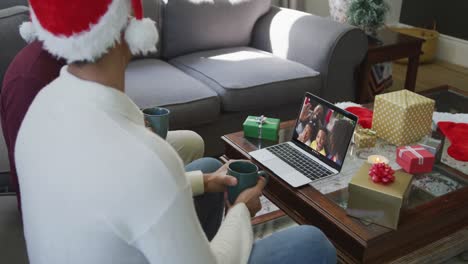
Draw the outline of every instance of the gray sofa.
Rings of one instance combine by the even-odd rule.
[[[127,94],[141,107],[166,106],[172,110],[171,129],[191,129],[201,134],[206,144],[206,154],[211,156],[221,154],[223,150],[220,136],[226,133],[240,130],[243,119],[250,114],[263,114],[285,120],[295,117],[301,98],[306,91],[319,95],[333,102],[355,99],[355,68],[363,59],[367,46],[367,40],[363,32],[355,28],[334,22],[328,19],[292,10],[270,6],[270,0],[244,1],[236,5],[227,0],[216,0],[214,4],[194,4],[187,0],[144,0],[145,15],[157,21],[160,31],[159,53],[137,58],[129,66],[126,78]],[[25,44],[18,36],[17,25],[28,17],[24,8],[16,7],[0,11],[0,23],[1,33],[0,82],[8,64],[14,56]],[[25,0],[1,0],[0,9],[15,5],[25,5]]]
[[[355,28],[334,22],[328,19],[292,10],[270,6],[269,0],[236,1],[216,0],[209,4],[194,4],[187,0],[144,0],[145,14],[157,21],[161,36],[158,53],[136,58],[129,65],[126,76],[126,92],[140,107],[165,106],[171,109],[171,129],[191,129],[201,134],[205,141],[207,155],[214,156],[222,154],[223,146],[219,138],[224,134],[240,130],[243,121],[247,115],[265,115],[286,120],[297,116],[301,99],[306,91],[313,93],[333,102],[355,100],[355,70],[363,58],[367,48],[367,38],[363,32]],[[29,18],[27,0],[1,0],[0,8],[0,83],[9,64],[14,57],[26,44],[19,36],[18,25]],[[13,197],[0,197],[0,248],[9,250],[0,257],[11,263],[27,263],[19,219]],[[0,172],[9,171],[5,145],[0,143]]]

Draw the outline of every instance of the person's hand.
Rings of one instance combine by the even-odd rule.
[[[204,174],[204,188],[205,192],[224,192],[227,186],[233,186],[237,185],[237,180],[235,177],[227,175],[227,171],[229,164],[234,161],[232,160],[225,164],[215,172],[213,173],[208,174]]]
[[[257,212],[261,210],[262,206],[260,200],[260,196],[262,195],[262,191],[266,185],[267,183],[266,179],[264,177],[260,176],[256,186],[247,189],[240,193],[236,200],[234,204],[235,205],[239,203],[245,203],[250,213],[251,217],[254,217],[257,213]],[[227,201],[228,205],[230,208],[229,201]]]
[[[301,133],[301,135],[300,133],[297,139],[298,140],[304,143],[306,141],[305,138],[305,133]]]
[[[154,133],[155,133],[155,132],[152,127],[148,120],[145,119],[144,121],[145,123],[145,127],[150,131]]]
[[[299,117],[299,120],[302,122],[308,121],[307,120],[310,116],[311,104],[308,104],[304,106]]]

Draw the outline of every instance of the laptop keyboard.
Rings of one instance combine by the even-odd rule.
[[[270,152],[297,170],[310,179],[315,180],[332,174],[334,173],[327,169],[326,168],[288,144],[281,144],[273,146],[267,148]]]

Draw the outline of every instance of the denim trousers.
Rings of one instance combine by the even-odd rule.
[[[337,261],[335,248],[323,233],[316,227],[306,225],[302,225],[286,229],[275,233],[254,243],[249,260],[249,264],[264,264],[289,263],[293,264],[306,263],[336,263]],[[213,238],[221,224],[224,208],[224,195],[221,193],[207,193],[194,198],[195,207],[202,226],[209,240]],[[194,161],[186,166],[186,171],[200,170],[204,173],[210,173],[214,172],[222,166],[221,162],[212,158],[203,158]]]

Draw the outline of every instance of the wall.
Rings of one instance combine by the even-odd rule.
[[[433,28],[436,24],[436,29],[440,34],[438,45],[438,51],[435,58],[455,64],[468,67],[468,19],[466,18],[468,9],[468,0],[453,0],[449,1],[433,0],[404,0],[400,20],[402,24],[419,27],[428,28]]]
[[[428,28],[432,28],[435,22],[438,31],[443,34],[468,41],[468,21],[466,17],[468,10],[468,1],[464,0],[440,1],[442,0],[403,0],[403,7],[401,15],[401,21],[402,23],[414,26]]]

